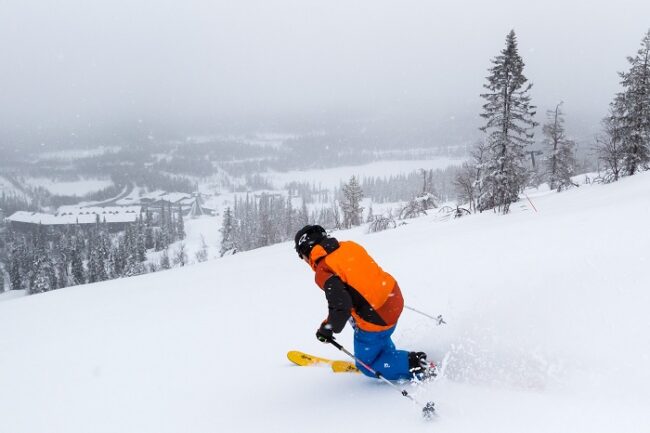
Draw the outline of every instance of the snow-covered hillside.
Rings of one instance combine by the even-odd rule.
[[[327,312],[324,297],[313,283],[313,274],[296,256],[289,242],[181,269],[50,292],[0,303],[0,433],[226,432],[235,431],[297,432],[369,431],[379,432],[650,432],[650,332],[648,328],[650,244],[650,174],[643,174],[609,185],[584,186],[561,194],[549,193],[534,198],[538,212],[517,209],[507,217],[487,213],[441,223],[428,216],[387,232],[365,235],[363,228],[334,234],[341,239],[357,239],[400,282],[407,304],[433,314],[444,314],[448,324],[439,328],[425,318],[405,310],[394,337],[402,348],[424,350],[437,360],[449,355],[443,379],[423,387],[405,385],[421,400],[435,399],[441,417],[429,423],[421,419],[418,409],[383,383],[354,374],[335,375],[325,368],[302,368],[290,365],[285,352],[295,349],[345,360],[341,353],[316,341],[313,334]],[[338,341],[351,348],[351,332],[347,328]]]

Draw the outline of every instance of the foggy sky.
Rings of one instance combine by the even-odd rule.
[[[0,131],[91,128],[95,125],[143,121],[188,125],[199,129],[232,121],[243,122],[263,118],[363,113],[388,119],[413,115],[422,119],[479,113],[482,102],[479,98],[490,61],[504,45],[505,36],[512,27],[516,30],[528,77],[534,84],[532,96],[541,113],[563,99],[569,125],[572,114],[594,120],[605,114],[610,98],[619,88],[616,72],[627,69],[626,56],[634,54],[650,24],[650,0],[606,1],[553,0],[530,2],[508,0],[444,2],[416,0],[387,1],[379,0],[262,0],[94,1],[86,0],[0,1],[0,101]]]

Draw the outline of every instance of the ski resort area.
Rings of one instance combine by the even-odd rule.
[[[647,432],[650,425],[647,312],[650,308],[650,293],[647,289],[650,234],[644,227],[650,216],[650,175],[646,173],[606,185],[585,185],[560,194],[549,192],[532,197],[537,213],[527,204],[502,217],[490,212],[438,223],[425,215],[393,230],[368,235],[361,228],[334,232],[333,236],[362,243],[400,283],[407,306],[446,318],[444,326],[410,310],[404,312],[393,338],[399,347],[424,349],[440,367],[439,376],[431,383],[398,383],[417,399],[436,402],[437,416],[431,421],[422,420],[420,409],[382,382],[354,373],[333,373],[328,366],[299,367],[287,361],[287,351],[298,350],[332,359],[349,360],[343,353],[312,338],[316,328],[327,312],[327,305],[314,283],[311,270],[295,256],[292,244],[284,243],[188,267],[120,280],[86,285],[0,302],[0,390],[0,431],[17,433],[48,432],[310,431],[327,432],[334,430],[485,432]],[[342,346],[352,346],[348,327],[336,339]]]

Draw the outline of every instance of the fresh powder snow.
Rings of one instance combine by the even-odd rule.
[[[421,432],[650,432],[650,337],[648,333],[650,244],[650,172],[607,185],[587,185],[559,194],[548,192],[533,196],[536,212],[523,201],[513,204],[511,213],[502,217],[491,212],[440,222],[433,214],[388,231],[367,235],[364,228],[331,233],[338,238],[359,241],[400,283],[407,305],[446,318],[443,327],[412,311],[404,311],[393,339],[400,348],[426,351],[432,360],[444,360],[442,378],[428,385],[402,384],[416,399],[436,401],[439,416],[431,422],[422,419],[419,409],[384,383],[356,374],[334,374],[327,368],[306,368],[290,365],[285,352],[294,349],[345,361],[345,354],[315,340],[314,332],[328,312],[325,298],[313,281],[313,272],[298,258],[289,242],[187,267],[135,277],[75,287],[0,301],[0,433],[232,432],[329,432],[336,431]],[[347,327],[337,341],[351,349],[352,333]]]

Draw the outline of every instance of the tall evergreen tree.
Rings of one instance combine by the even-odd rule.
[[[650,29],[641,41],[641,47],[635,56],[627,59],[631,66],[628,72],[619,73],[623,90],[615,96],[612,106],[612,115],[616,124],[620,126],[622,150],[622,167],[624,175],[634,175],[637,171],[649,169],[650,160]]]
[[[85,284],[86,280],[84,267],[83,264],[83,260],[81,256],[81,251],[76,248],[72,250],[71,261],[71,281],[72,285],[76,285]]]
[[[296,219],[294,215],[294,211],[293,207],[291,194],[289,193],[287,198],[286,205],[284,222],[285,228],[285,234],[286,238],[290,238],[298,229],[295,228],[295,221]]]
[[[171,227],[173,227],[173,224],[171,220],[171,216],[168,212],[168,208],[164,201],[161,207],[161,216],[160,239],[159,246],[161,250],[167,248],[172,241],[173,243],[173,238],[171,235]]]
[[[57,288],[56,274],[54,266],[50,257],[44,249],[39,249],[36,254],[32,272],[34,275],[33,280],[28,289],[29,294],[43,293]]]
[[[160,264],[160,269],[164,270],[169,269],[171,268],[171,264],[168,249],[164,249],[161,255]]]
[[[298,218],[297,218],[300,228],[304,227],[305,225],[309,224],[309,214],[307,206],[307,200],[305,195],[302,196],[302,201],[301,208],[298,214]]]
[[[481,169],[481,194],[479,198],[479,210],[494,209],[507,214],[511,203],[516,202],[527,181],[527,172],[524,160],[525,156],[525,147],[532,144],[535,111],[528,92],[532,86],[523,73],[524,63],[518,52],[517,41],[514,29],[506,36],[506,46],[497,57],[492,60],[493,65],[489,70],[488,83],[483,86],[489,91],[480,96],[486,100],[481,115],[487,121],[481,130],[487,133],[487,157]]]
[[[184,240],[186,235],[185,231],[184,222],[183,216],[182,209],[179,205],[177,212],[176,225],[176,236],[178,240]]]
[[[142,262],[146,261],[146,227],[141,217],[136,226],[136,231],[135,246],[137,261]]]
[[[163,234],[163,230],[159,228],[157,228],[153,230],[154,245],[154,250],[157,251],[161,251],[165,249],[165,238]]]
[[[69,274],[67,265],[65,257],[62,255],[58,255],[60,256],[55,256],[54,265],[56,273],[56,288],[63,288],[69,286]]]
[[[259,211],[259,218],[255,225],[258,227],[256,240],[258,246],[267,246],[274,243],[274,233],[271,212],[271,199],[268,194],[263,193],[260,198]]]
[[[562,102],[553,110],[547,111],[547,121],[543,127],[544,138],[543,142],[547,149],[548,156],[546,160],[546,175],[550,189],[557,189],[557,192],[575,185],[571,179],[575,172],[574,142],[567,138],[564,126],[564,114],[561,109]]]
[[[12,248],[10,261],[9,276],[12,290],[21,290],[24,286],[24,269],[21,269],[21,260],[23,253],[23,246],[15,246]]]
[[[235,223],[231,209],[227,207],[224,212],[222,226],[220,230],[221,236],[221,240],[220,255],[223,256],[229,252],[236,252],[237,248],[235,240],[235,229],[234,225]]]
[[[145,249],[151,249],[155,247],[154,236],[154,226],[153,217],[151,211],[147,210],[145,216]]]
[[[89,283],[108,280],[106,261],[105,247],[103,239],[99,233],[96,233],[90,237],[89,242],[88,271],[87,279]]]
[[[342,189],[343,195],[343,200],[341,203],[343,214],[343,226],[347,228],[360,225],[362,222],[362,216],[363,208],[361,205],[361,200],[363,197],[363,192],[357,179],[353,174],[348,183],[343,185]]]

